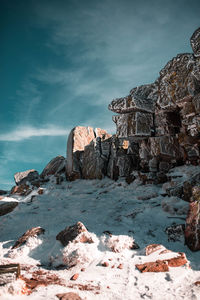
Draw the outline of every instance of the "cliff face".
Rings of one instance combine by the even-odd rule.
[[[140,86],[132,89],[127,97],[115,99],[111,102],[108,108],[118,114],[113,116],[113,120],[116,124],[116,134],[112,137],[105,135],[104,137],[92,134],[85,148],[77,152],[73,144],[68,142],[68,153],[71,153],[66,170],[67,178],[101,178],[105,175],[116,180],[119,176],[128,177],[133,171],[148,172],[147,179],[150,181],[165,181],[164,173],[174,166],[184,164],[199,164],[200,130],[200,28],[195,31],[190,40],[193,51],[193,53],[179,54],[167,63],[165,67],[160,71],[160,75],[154,83]],[[70,135],[76,140],[79,130],[75,127]],[[81,138],[87,141],[87,136]],[[87,133],[87,129],[80,130]],[[69,163],[72,164],[69,170]]]

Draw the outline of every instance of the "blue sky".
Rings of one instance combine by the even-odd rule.
[[[182,52],[191,52],[189,39],[195,29],[200,26],[200,1],[170,0],[142,0],[138,1],[130,0],[33,0],[0,0],[0,121],[0,189],[7,189],[14,185],[13,176],[15,172],[33,168],[41,172],[50,159],[58,155],[65,155],[67,138],[68,133],[74,126],[79,125],[105,128],[112,133],[116,129],[111,119],[112,113],[108,111],[107,106],[113,98],[127,95],[130,89],[138,85],[153,82],[158,76],[159,70],[173,57]]]

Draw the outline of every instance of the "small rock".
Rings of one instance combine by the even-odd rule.
[[[162,245],[160,244],[151,244],[147,246],[146,245],[145,252],[147,256],[151,254],[160,250],[162,250],[166,248]]]
[[[108,267],[109,265],[109,263],[107,262],[103,262],[102,265],[104,267]]]
[[[32,190],[30,189],[29,185],[23,184],[15,186],[11,189],[10,195],[15,194],[22,196],[26,196],[31,193]]]
[[[123,269],[123,264],[119,264],[117,268],[119,269]]]
[[[71,292],[67,293],[59,294],[55,295],[60,299],[58,300],[82,300],[82,299],[78,294]]]
[[[39,195],[41,195],[45,192],[44,191],[43,189],[39,189],[38,192]]]
[[[78,279],[79,275],[80,274],[76,273],[70,278],[70,280],[74,281]]]
[[[197,286],[200,286],[200,281],[196,281],[194,284]]]
[[[15,173],[14,177],[16,184],[17,185],[26,184],[27,181],[31,183],[33,183],[37,181],[39,181],[40,177],[39,178],[39,174],[36,170],[32,169],[30,170],[29,170],[22,172]]]
[[[85,272],[86,269],[85,268],[81,268],[81,272]]]

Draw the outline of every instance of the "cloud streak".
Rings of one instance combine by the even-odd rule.
[[[68,134],[69,132],[69,130],[51,125],[49,125],[45,128],[37,128],[29,126],[25,126],[17,128],[14,130],[10,132],[2,134],[0,134],[0,141],[9,142],[17,142],[21,141],[35,137],[50,136],[64,136]]]

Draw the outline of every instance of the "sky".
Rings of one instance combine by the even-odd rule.
[[[159,75],[159,71],[168,61],[179,53],[192,52],[189,40],[192,34],[200,25],[200,0],[186,0],[74,0],[0,0],[0,189],[10,189],[14,184],[13,176],[15,172],[23,171],[29,169],[35,169],[40,173],[47,163],[54,157],[58,155],[66,156],[67,135],[74,126],[88,126],[104,128],[111,133],[115,133],[115,126],[112,120],[112,113],[107,108],[112,99],[127,95],[131,89],[139,85],[154,82]]]

